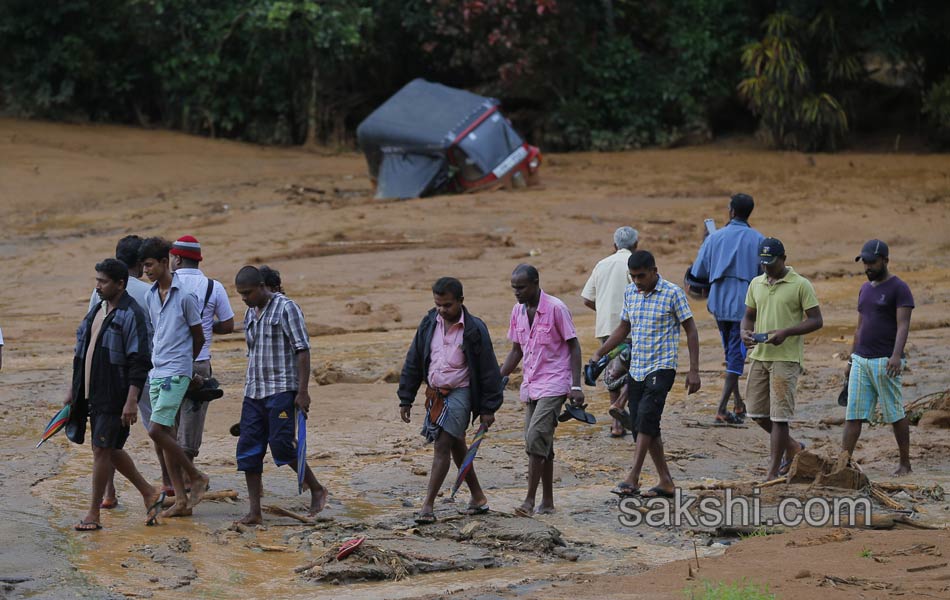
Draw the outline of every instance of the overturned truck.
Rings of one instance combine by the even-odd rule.
[[[497,100],[417,78],[406,85],[368,116],[357,128],[358,142],[367,159],[370,176],[375,186],[377,198],[412,198],[440,193],[473,191],[505,185],[522,187],[536,182],[541,161],[539,149],[525,142],[500,113]]]

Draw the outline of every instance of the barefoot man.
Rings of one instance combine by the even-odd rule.
[[[275,294],[266,287],[260,270],[252,266],[245,266],[237,274],[235,280],[236,290],[248,307],[243,321],[248,353],[248,363],[237,447],[237,469],[245,472],[249,501],[249,512],[237,522],[244,524],[262,524],[261,504],[263,459],[269,445],[275,465],[289,465],[297,471],[295,432],[296,409],[308,413],[311,401],[308,390],[310,371],[310,344],[303,314],[298,305],[282,294]],[[327,489],[320,484],[310,468],[306,465],[305,482],[311,494],[310,516],[314,516],[327,506]]]
[[[72,383],[65,401],[77,410],[77,399],[88,407],[93,453],[92,496],[87,515],[73,528],[78,531],[101,530],[100,510],[107,482],[116,469],[133,484],[142,496],[148,514],[146,523],[152,525],[165,497],[145,480],[123,448],[136,417],[138,399],[150,367],[149,330],[145,312],[126,291],[129,272],[125,264],[115,259],[106,259],[96,265],[96,290],[103,304],[95,304],[83,320],[78,330],[74,359]]]
[[[584,396],[581,386],[581,350],[570,312],[561,300],[541,291],[538,270],[531,265],[521,264],[514,269],[510,283],[517,301],[511,312],[508,338],[513,345],[501,369],[501,376],[509,376],[523,359],[523,382],[520,389],[520,398],[525,404],[525,440],[528,457],[528,489],[524,502],[513,510],[518,516],[531,517],[535,509],[537,487],[542,482],[542,501],[536,512],[549,515],[555,511],[553,496],[554,437],[559,412],[567,398],[576,406],[584,407]]]
[[[851,358],[848,362],[848,402],[842,447],[852,455],[862,430],[862,422],[871,419],[876,404],[880,403],[884,422],[892,425],[899,452],[899,466],[893,475],[902,476],[911,473],[909,454],[910,432],[902,401],[901,376],[904,366],[904,348],[907,340],[914,301],[909,285],[888,271],[889,247],[881,240],[867,241],[855,261],[862,261],[868,281],[862,285],[858,298],[858,324],[854,335]]]
[[[152,369],[149,374],[149,389],[151,408],[149,435],[162,450],[175,495],[175,504],[161,514],[166,517],[189,516],[207,491],[209,480],[205,474],[197,470],[177,442],[174,429],[180,407],[193,375],[193,362],[205,344],[197,296],[184,290],[178,277],[171,270],[169,264],[170,242],[160,238],[148,238],[142,244],[139,251],[145,274],[154,284],[145,297],[154,332],[152,351]],[[191,496],[189,502],[184,483],[185,474],[191,483]]]
[[[503,400],[503,385],[489,332],[482,320],[470,314],[463,304],[463,288],[459,279],[443,276],[432,285],[434,306],[421,321],[406,357],[397,394],[400,402],[400,417],[409,424],[411,408],[420,385],[426,381],[426,409],[421,432],[428,442],[434,442],[434,453],[427,493],[415,522],[423,524],[435,522],[434,501],[449,470],[451,459],[460,467],[467,452],[465,433],[468,426],[477,417],[485,428],[490,427]],[[465,477],[472,496],[468,506],[459,513],[469,515],[483,514],[489,510],[488,501],[479,483],[473,465]]]

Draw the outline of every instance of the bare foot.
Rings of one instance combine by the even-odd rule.
[[[543,515],[554,514],[556,511],[553,505],[549,506],[541,505],[535,511],[536,514]]]
[[[179,503],[177,502],[169,508],[160,513],[160,516],[165,518],[178,517],[191,516],[193,512],[191,507],[184,503]]]
[[[309,511],[309,516],[314,516],[321,512],[326,506],[328,499],[328,492],[325,486],[321,485],[316,490],[311,490],[311,503]]]
[[[207,491],[210,481],[208,476],[204,474],[201,474],[198,480],[192,482],[191,492],[188,507],[193,508],[200,503]]]
[[[517,515],[524,517],[531,518],[533,513],[534,508],[534,504],[526,501],[520,505],[515,508],[513,512]]]
[[[263,520],[261,514],[249,513],[233,523],[244,525],[257,525],[262,524]]]
[[[904,465],[903,464],[898,467],[898,469],[893,472],[893,475],[899,477],[905,476],[913,472],[912,471],[910,464]]]

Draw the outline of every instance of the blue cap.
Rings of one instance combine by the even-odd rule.
[[[769,237],[771,238],[766,238],[759,244],[759,262],[764,265],[770,265],[775,262],[778,258],[785,255],[785,251],[784,246],[780,240]]]

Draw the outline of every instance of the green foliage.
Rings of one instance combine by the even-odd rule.
[[[740,539],[743,539],[759,537],[764,537],[772,534],[766,526],[761,526],[757,527],[750,532],[745,534],[740,534]]]
[[[950,146],[950,74],[928,91],[924,98],[922,111],[931,127],[931,135],[938,143],[944,146]]]
[[[949,139],[946,78],[950,65],[950,4],[944,0],[770,0],[398,0],[68,0],[49,2],[6,0],[0,6],[0,108],[28,116],[125,122],[268,143],[352,143],[352,131],[366,114],[412,78],[422,77],[501,98],[517,127],[549,149],[621,149],[710,137],[715,123],[743,124],[753,118],[739,102],[740,96],[779,148],[832,149],[842,143],[863,107],[857,99],[869,56],[885,68],[899,67],[938,139]],[[766,17],[764,36],[757,28]]]
[[[865,558],[873,558],[873,554],[871,550],[865,547],[859,555],[860,557]]]
[[[765,35],[760,41],[747,45],[742,54],[742,64],[752,74],[738,85],[738,90],[755,114],[761,116],[763,126],[775,147],[799,150],[834,149],[848,131],[848,116],[840,101],[829,91],[836,84],[855,81],[860,77],[862,68],[856,56],[845,51],[832,13],[823,9],[809,24],[788,13],[774,13],[765,20]],[[809,60],[808,53],[818,54],[821,62]],[[825,51],[815,51],[819,47]]]
[[[715,584],[708,581],[704,581],[703,589],[690,588],[684,591],[685,597],[691,600],[775,600],[776,596],[768,591],[768,586],[762,587],[744,581],[740,583],[725,583],[719,582]]]

